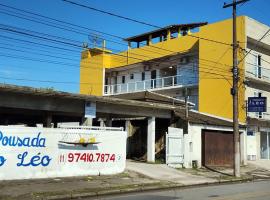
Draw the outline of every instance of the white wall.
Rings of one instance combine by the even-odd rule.
[[[121,131],[95,130],[85,130],[42,128],[12,127],[0,126],[0,180],[25,179],[40,178],[59,177],[106,174],[112,174],[124,172],[126,157],[126,132]],[[93,142],[84,146],[78,143],[84,142]]]
[[[258,40],[264,35],[269,28],[270,27],[266,25],[259,22],[254,19],[247,17],[246,18],[246,33],[248,37]],[[262,43],[270,44],[270,37],[266,37],[260,41],[264,42]]]
[[[198,78],[199,74],[198,69],[198,60],[192,57],[188,57],[188,60],[186,64],[181,63],[177,65],[177,84],[185,85],[198,84]]]
[[[230,128],[218,126],[203,125],[197,124],[191,124],[190,122],[188,129],[188,134],[184,134],[184,141],[185,145],[184,146],[185,151],[184,158],[184,167],[189,168],[193,167],[192,166],[192,161],[197,159],[198,163],[198,167],[201,167],[202,163],[202,138],[201,140],[202,134],[202,129],[212,130],[227,131],[232,131],[232,129]],[[241,156],[241,163],[246,164],[247,157],[246,154],[246,131],[243,129],[239,130],[242,132],[240,140]]]

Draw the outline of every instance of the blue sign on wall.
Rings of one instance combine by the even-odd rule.
[[[265,97],[248,97],[248,112],[266,112],[267,104],[267,98]]]

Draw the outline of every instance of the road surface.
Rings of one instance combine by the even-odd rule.
[[[236,184],[232,184],[212,186],[208,186],[177,189],[173,190],[154,191],[146,192],[134,193],[119,195],[109,196],[97,198],[90,198],[93,199],[116,200],[198,200],[232,200],[270,200],[270,181],[261,181],[259,182],[253,182]]]

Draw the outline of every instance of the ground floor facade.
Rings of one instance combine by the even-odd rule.
[[[247,159],[250,160],[258,160],[263,159],[270,160],[270,129],[269,127],[265,127],[251,126],[252,127],[248,127],[247,132]]]

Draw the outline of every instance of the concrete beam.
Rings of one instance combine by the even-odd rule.
[[[171,118],[171,111],[169,110],[153,108],[148,108],[144,107],[144,108],[134,106],[122,105],[118,105],[105,103],[97,102],[97,112],[101,113],[105,113],[117,115],[123,115],[141,117],[152,117],[152,116],[160,118],[164,118],[168,119]]]
[[[3,92],[0,92],[0,103],[1,107],[16,108],[33,110],[37,110],[56,112],[61,112],[80,113],[82,116],[84,112],[84,101],[82,100],[70,99],[63,99],[51,97],[36,96],[32,95],[20,94]]]

